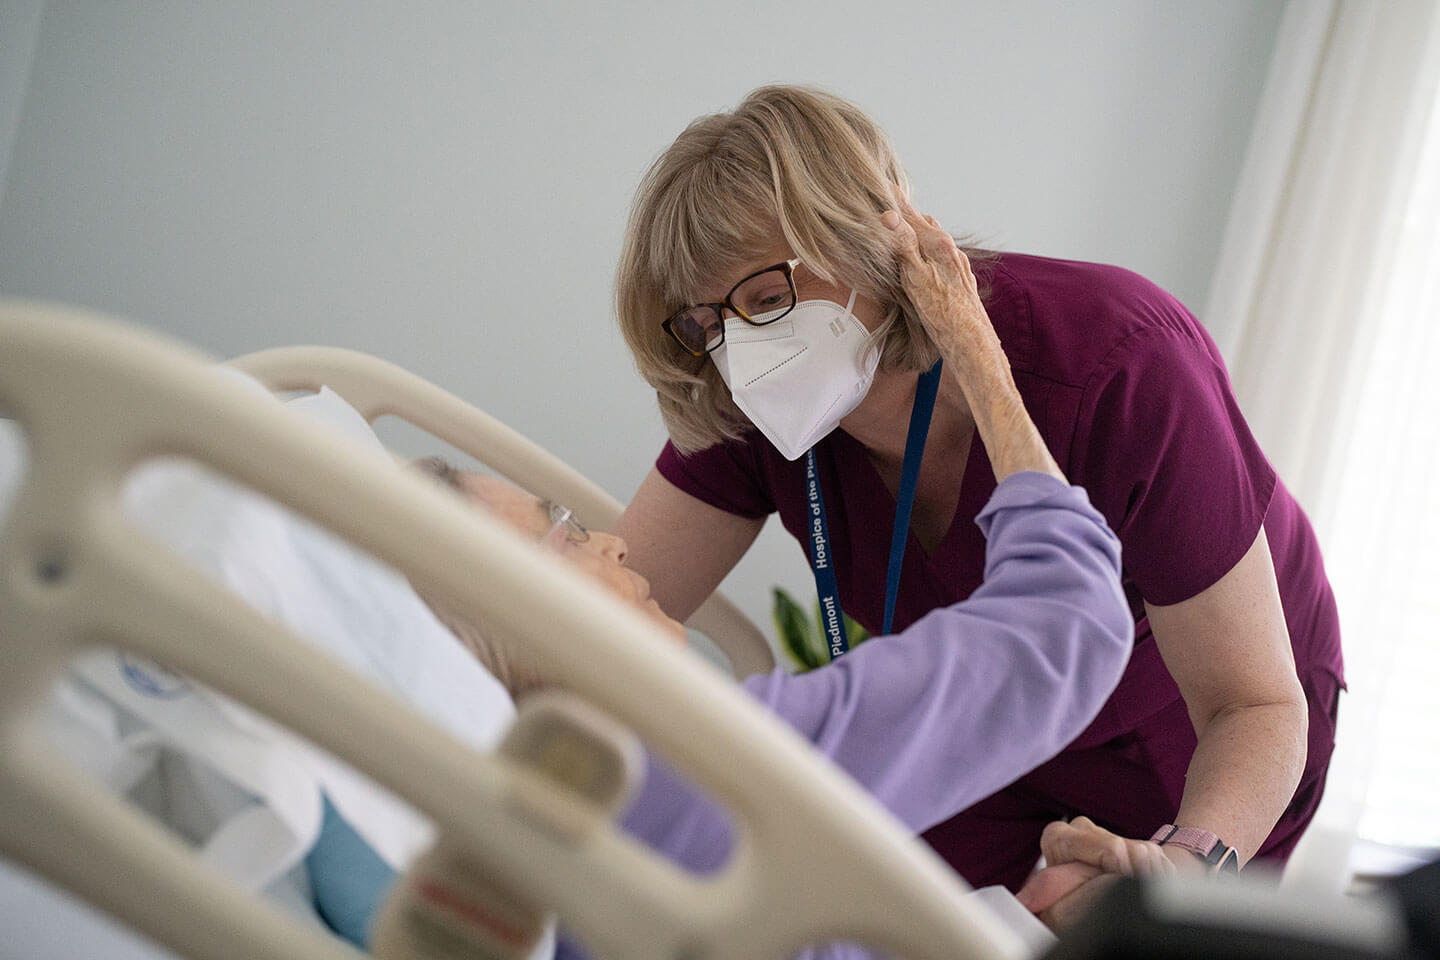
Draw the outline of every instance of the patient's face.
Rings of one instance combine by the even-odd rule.
[[[644,577],[625,566],[626,544],[619,536],[598,531],[590,531],[589,539],[581,544],[563,540],[558,548],[564,558],[604,584],[618,596],[640,609],[683,644],[685,637],[684,627],[666,615],[651,596],[649,583]],[[547,504],[539,498],[501,478],[475,472],[457,472],[456,484],[466,498],[495,515],[517,530],[538,540],[546,535],[552,527]]]

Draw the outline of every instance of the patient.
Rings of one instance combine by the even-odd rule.
[[[1132,621],[1119,584],[1119,544],[1083,491],[1041,471],[1020,471],[1004,478],[977,521],[988,538],[986,580],[967,600],[934,611],[901,634],[871,640],[841,659],[807,674],[791,675],[780,669],[743,679],[743,688],[844,769],[917,834],[1053,756],[1090,722],[1120,677],[1131,648]],[[627,545],[617,536],[583,528],[566,512],[498,478],[455,469],[436,457],[416,464],[478,505],[549,545],[683,638],[683,629],[650,599],[647,581],[624,566]],[[624,823],[627,829],[688,868],[705,872],[723,865],[729,849],[729,822],[653,756],[646,780]],[[544,683],[544,677],[458,618],[441,615],[462,639],[517,695]]]

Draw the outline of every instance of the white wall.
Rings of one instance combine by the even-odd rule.
[[[43,0],[0,0],[0,196],[7,180],[8,163],[17,130],[44,6]]]
[[[281,343],[322,342],[371,351],[419,372],[512,423],[627,500],[664,438],[650,393],[636,375],[610,316],[610,280],[629,198],[643,170],[693,116],[731,106],[752,86],[775,81],[817,83],[861,103],[890,131],[916,182],[918,203],[950,228],[1013,250],[1121,263],[1149,275],[1196,308],[1203,299],[1282,7],[1278,2],[844,2],[741,0],[711,7],[652,3],[355,3],[347,1],[163,2],[47,2],[17,128],[0,130],[0,145],[15,137],[0,208],[0,292],[70,301],[139,320],[225,356]],[[767,628],[770,584],[814,596],[800,550],[773,524],[726,587]],[[0,102],[20,102],[7,67]],[[35,4],[6,2],[23,16]]]

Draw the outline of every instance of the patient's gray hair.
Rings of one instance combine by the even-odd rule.
[[[463,493],[462,472],[442,457],[433,455],[420,458],[412,461],[411,465],[423,472],[441,481],[454,490]]]

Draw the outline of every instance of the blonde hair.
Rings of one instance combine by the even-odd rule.
[[[909,181],[886,134],[855,105],[818,89],[769,85],[752,91],[734,111],[701,117],[690,124],[648,170],[637,189],[624,236],[616,279],[615,304],[620,326],[642,376],[656,390],[661,413],[674,445],[684,454],[742,435],[750,426],[708,357],[693,357],[661,329],[661,322],[680,307],[699,299],[699,290],[735,273],[783,238],[806,267],[830,282],[842,281],[900,314],[882,344],[882,369],[926,370],[939,356],[902,289],[891,239],[879,217],[909,195]]]

